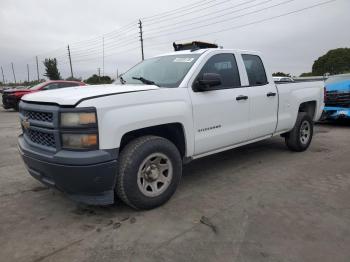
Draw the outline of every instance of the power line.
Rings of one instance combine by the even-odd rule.
[[[256,1],[258,0],[254,0],[250,1],[235,5],[231,7],[227,7],[216,11],[212,11],[208,14],[204,14],[202,15],[206,17],[205,18],[191,23],[187,23],[185,22],[190,22],[197,19],[198,18],[194,18],[186,19],[180,21],[174,26],[173,24],[162,26],[152,30],[146,32],[148,32],[157,33],[167,31],[178,27],[178,24],[182,24],[184,23],[186,24],[182,26],[187,26],[200,23],[209,21],[211,19],[215,19],[219,17],[225,16],[229,14],[235,13],[249,9],[261,5],[262,5],[275,0],[267,0],[244,8],[238,9],[235,8],[237,7],[251,3]],[[233,11],[227,12],[223,14],[221,14],[221,13],[231,9],[233,9]],[[218,13],[221,15],[212,17],[214,15],[212,14],[216,14]],[[163,28],[168,28],[166,29],[160,30],[158,30]]]
[[[106,37],[104,36],[95,38],[95,40],[90,42],[91,41],[86,41],[81,43],[77,45],[71,45],[72,47],[77,48],[86,47],[90,47],[94,46],[99,45],[102,38],[103,37],[105,38],[106,42],[109,41],[113,41],[116,39],[121,39],[129,37],[130,32],[135,31],[136,31],[137,27],[137,24],[135,24],[133,28],[130,29],[119,33],[112,36]]]
[[[124,41],[118,41],[114,43],[105,43],[105,48],[107,49],[111,47],[113,47],[111,48],[117,47],[122,44],[134,42],[139,38],[135,36],[132,36],[134,37],[127,39],[122,40]],[[92,53],[97,51],[100,50],[101,50],[101,44],[99,46],[93,48],[85,49],[80,49],[82,50],[76,49],[76,51],[75,52],[72,48],[72,53],[74,53],[76,55],[84,55],[92,52]],[[100,38],[100,43],[101,43],[101,39]]]
[[[169,32],[162,34],[157,34],[153,36],[151,34],[150,38],[154,38],[163,36],[175,34],[185,32],[190,31],[201,28],[215,25],[216,24],[222,23],[233,20],[239,18],[249,15],[261,12],[275,7],[287,4],[296,0],[287,0],[274,5],[273,5],[260,9],[250,12],[240,15],[217,21],[208,23],[205,24],[192,27],[191,27],[181,30]],[[222,16],[220,16],[215,17],[218,18]],[[271,0],[267,0],[269,1]]]
[[[170,13],[176,13],[181,10],[184,9],[188,10],[194,8],[191,6],[199,6],[205,3],[205,2],[210,3],[210,2],[214,2],[217,0],[203,0],[205,1],[200,1],[187,5],[171,10],[170,11],[162,12],[161,13],[146,17],[143,17],[142,20],[146,21],[155,20],[153,19],[158,19],[161,17],[168,16],[172,14]]]
[[[271,20],[286,16],[293,14],[302,12],[303,11],[311,9],[337,1],[338,0],[328,0],[330,1],[325,1],[299,9],[288,12],[278,15],[259,20],[244,24],[236,26],[230,27],[223,29],[209,32],[192,36],[190,36],[194,38],[208,35],[220,33],[228,31],[245,27],[252,25],[258,24]],[[162,45],[166,43],[167,42],[163,42],[159,44]]]
[[[128,31],[134,26],[137,25],[137,22],[131,22],[133,23],[128,23],[127,25],[120,27],[121,28],[109,32],[101,35],[100,36],[96,36],[92,38],[76,42],[74,42],[70,45],[73,47],[74,46],[85,45],[89,42],[95,42],[99,41],[102,37],[109,38],[111,37],[108,35],[119,34]]]
[[[132,46],[131,48],[127,49],[123,49],[119,50],[116,52],[110,53],[106,55],[105,56],[105,57],[109,57],[117,54],[124,53],[131,51],[133,51],[138,47],[136,46]],[[99,59],[99,57],[95,56],[93,57],[82,59],[74,60],[75,63],[79,63],[88,61],[95,60]]]
[[[164,36],[169,35],[192,31],[197,29],[211,26],[254,14],[295,1],[296,0],[288,0],[256,10],[239,15],[222,19],[220,18],[271,2],[275,0],[266,0],[243,8],[237,9],[237,7],[249,4],[259,0],[252,0],[210,12],[205,12],[206,18],[198,17],[183,19],[177,22],[176,26],[172,24],[162,24],[196,12],[197,13],[215,6],[216,7],[233,0],[226,0],[222,1],[214,0],[204,0],[156,15],[144,18],[147,25],[152,29],[149,31],[146,30],[146,34],[150,32],[145,39],[144,36],[143,24],[139,21],[139,29],[141,46],[142,58],[144,58],[144,40],[150,40]],[[136,36],[129,33],[137,30],[135,21],[127,25],[118,29],[91,39],[73,43],[70,47],[69,53],[71,53],[72,57],[68,53],[68,61],[67,55],[61,48],[36,56],[37,75],[39,80],[39,74],[38,57],[48,54],[61,60],[60,65],[66,67],[73,62],[76,63],[83,63],[87,61],[100,59],[102,54],[102,68],[104,74],[104,58],[121,53],[125,53],[136,49]],[[262,19],[239,25],[216,30],[195,35],[191,35],[192,38],[215,34],[248,26],[300,12],[336,1],[337,0],[329,0],[278,15]],[[152,47],[170,44],[168,42],[152,44]],[[180,25],[185,28],[181,30],[176,30]],[[13,64],[12,62],[12,70],[16,81]],[[29,68],[27,68],[27,74],[29,77]],[[157,23],[157,27],[151,26]],[[73,74],[71,66],[71,76]],[[116,50],[118,52],[109,52]],[[102,50],[101,47],[101,39],[102,41]]]
[[[102,51],[101,49],[97,49],[99,50],[94,50],[87,52],[83,54],[74,55],[76,54],[74,53],[73,52],[74,58],[82,58],[93,55],[97,56],[101,55]],[[133,40],[133,41],[126,42],[123,44],[119,44],[112,46],[108,46],[108,48],[105,48],[105,51],[115,50],[116,48],[120,48],[126,46],[128,46],[133,43],[135,43],[137,42]]]
[[[159,19],[156,21],[151,22],[149,23],[145,23],[146,27],[148,25],[158,24],[162,21],[167,20],[173,20],[178,18],[182,18],[181,19],[185,16],[193,13],[197,13],[203,10],[209,9],[225,3],[232,1],[233,0],[222,0],[224,1],[207,6],[204,7],[200,9],[197,9],[190,11],[191,9],[186,10],[190,12],[182,12],[173,17],[166,16],[166,17]],[[255,1],[257,0],[253,0],[251,1]]]

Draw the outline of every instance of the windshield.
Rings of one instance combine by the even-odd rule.
[[[38,84],[33,86],[28,88],[28,89],[32,90],[36,90],[40,88],[43,84],[44,83],[40,83]]]
[[[186,55],[177,55],[165,56],[157,57],[145,60],[135,66],[121,76],[121,79],[116,80],[115,84],[153,84],[157,85],[161,87],[178,87],[189,70],[198,58],[201,55],[195,54],[190,54]]]

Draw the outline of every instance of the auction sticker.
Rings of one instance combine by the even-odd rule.
[[[173,62],[189,63],[190,63],[195,59],[193,58],[175,58]]]

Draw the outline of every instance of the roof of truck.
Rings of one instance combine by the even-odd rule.
[[[198,54],[202,54],[206,52],[214,52],[219,50],[222,51],[236,52],[241,53],[241,52],[246,53],[250,53],[255,54],[260,52],[256,51],[248,50],[232,49],[216,48],[203,48],[205,49],[189,50],[179,51],[175,51],[158,55],[157,55],[158,57],[162,56],[177,55],[181,55]]]

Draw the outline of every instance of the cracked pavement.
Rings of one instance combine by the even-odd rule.
[[[20,131],[17,113],[0,109],[0,255],[1,261],[159,261],[328,261],[349,261],[350,247],[350,125],[317,124],[314,139],[309,150],[303,153],[292,153],[287,150],[282,139],[278,137],[195,161],[185,166],[183,180],[173,198],[162,207],[149,211],[135,211],[120,203],[109,207],[91,207],[76,204],[56,190],[48,189],[28,175],[17,151],[16,138]]]

